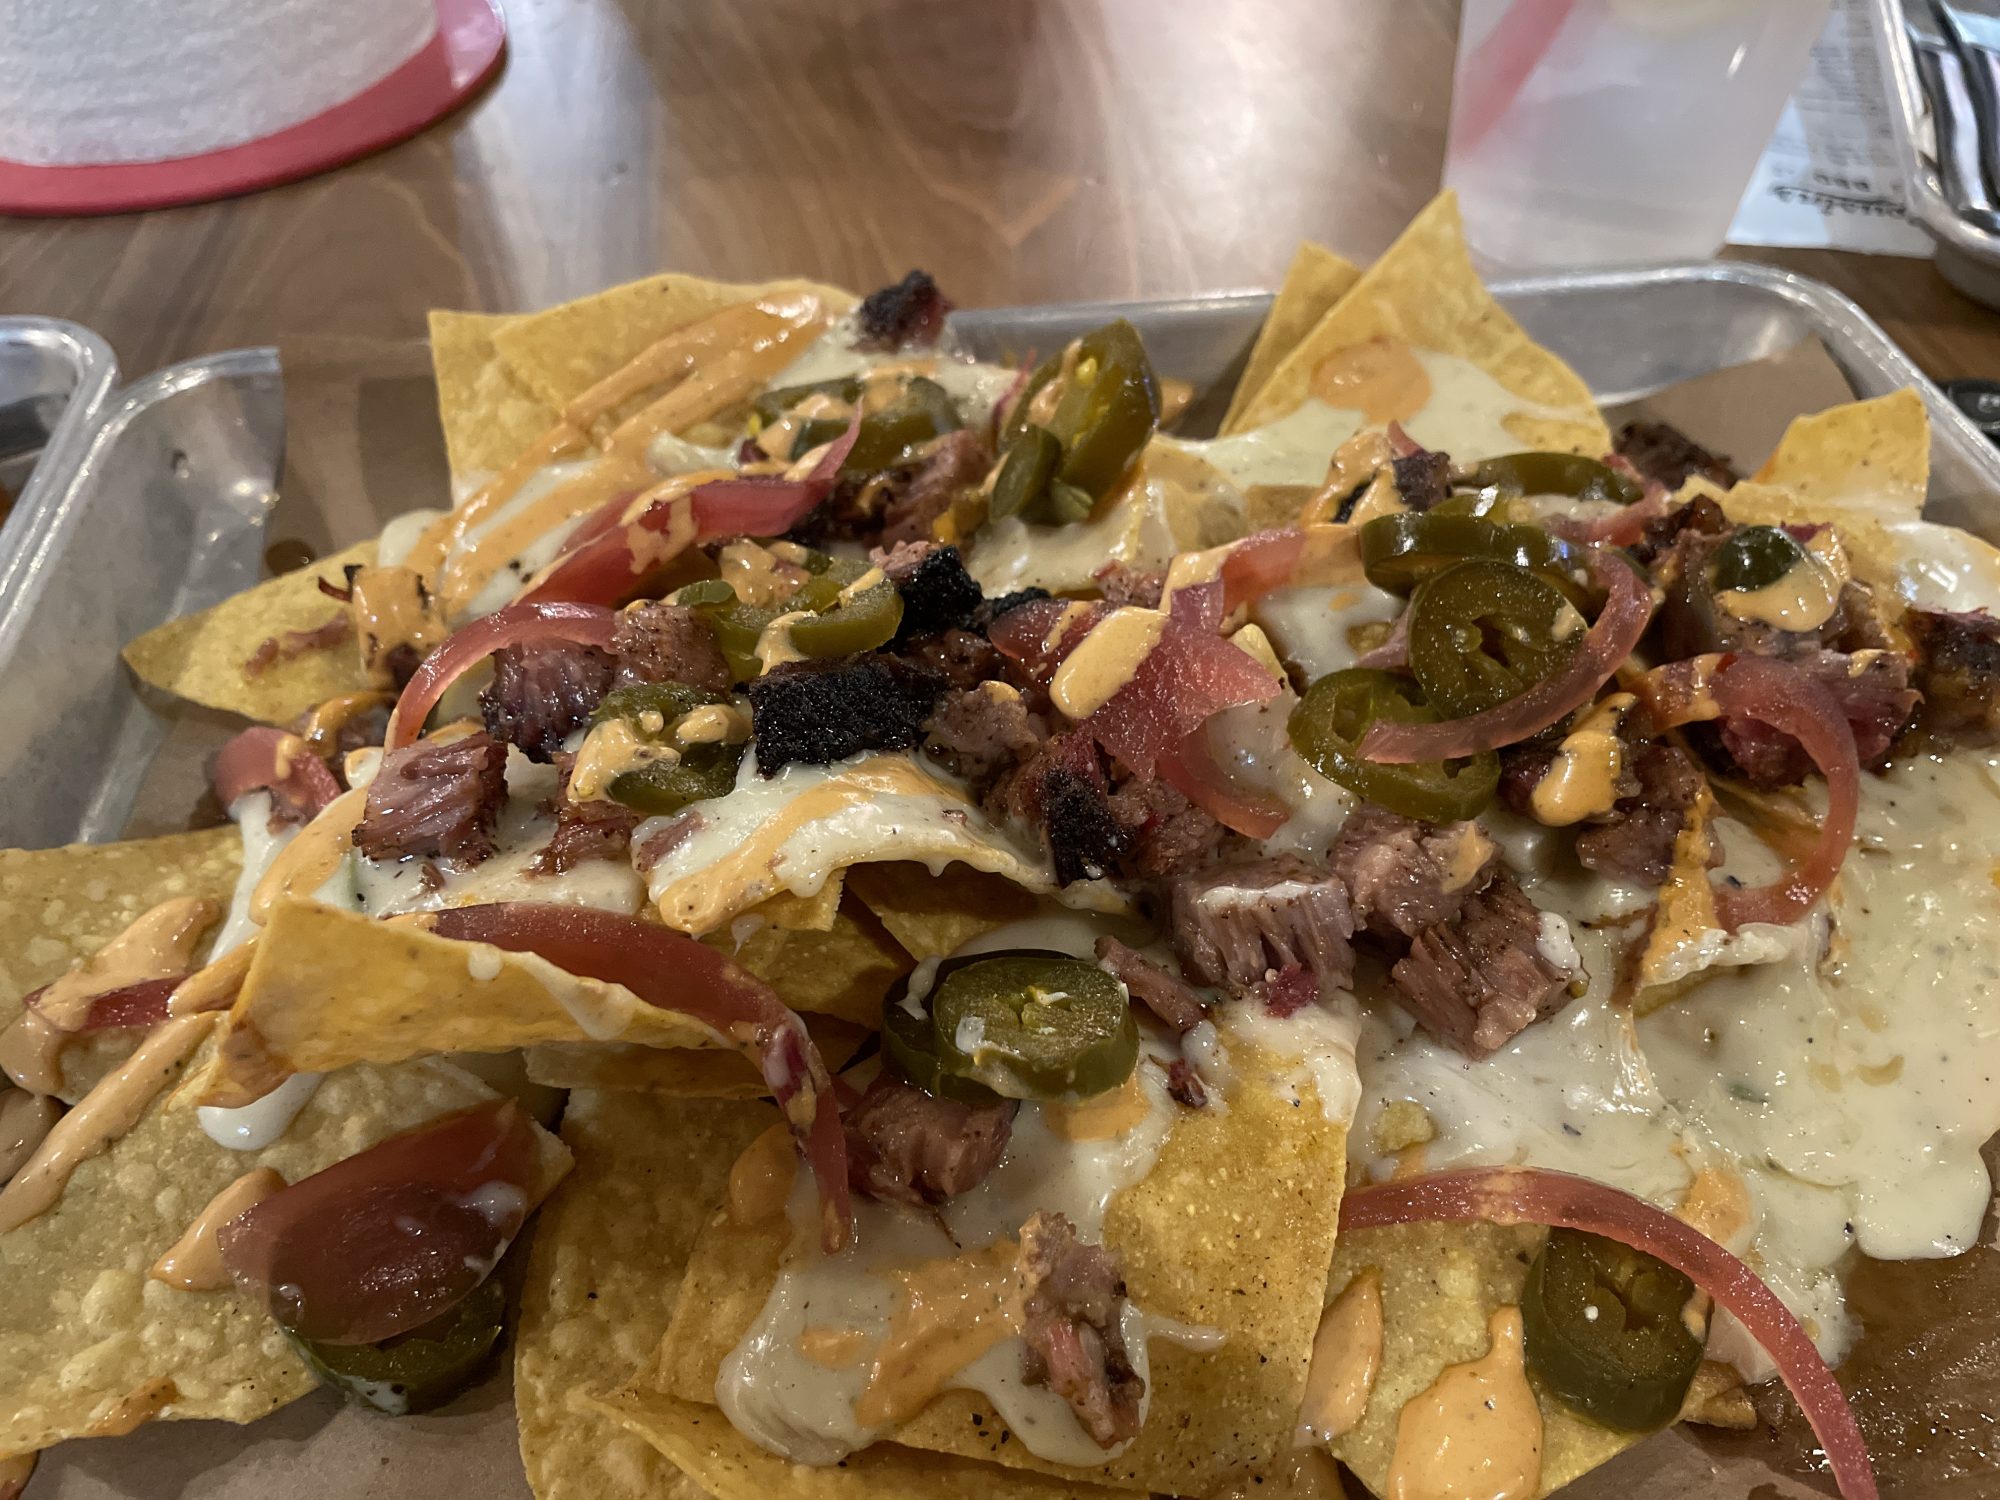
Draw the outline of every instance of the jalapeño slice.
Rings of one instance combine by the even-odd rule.
[[[822,395],[851,405],[861,398],[863,382],[856,376],[841,376],[825,380],[772,389],[758,396],[752,403],[752,411],[766,425],[782,420],[792,409],[811,396]]]
[[[676,761],[657,761],[613,776],[605,789],[611,799],[650,816],[674,813],[694,802],[726,796],[733,791],[745,746],[740,744],[707,743],[684,747]]]
[[[836,603],[819,613],[791,624],[791,644],[805,656],[815,658],[837,658],[875,649],[894,638],[903,616],[903,599],[894,584],[886,581],[863,590],[845,603]]]
[[[1731,535],[1716,549],[1710,564],[1710,576],[1717,591],[1752,592],[1776,583],[1809,557],[1805,548],[1783,528],[1764,525],[1744,526]]]
[[[1313,683],[1288,718],[1288,734],[1295,749],[1321,774],[1370,801],[1408,817],[1440,823],[1472,818],[1491,801],[1498,784],[1500,768],[1498,755],[1490,751],[1458,761],[1392,765],[1371,761],[1359,754],[1360,741],[1377,718],[1424,723],[1438,720],[1416,683],[1381,670],[1351,668],[1326,675]]]
[[[914,1013],[906,1001],[912,976],[906,975],[885,993],[882,1012],[881,1045],[885,1061],[903,1079],[933,1096],[981,1105],[994,1103],[998,1097],[981,1083],[943,1071],[927,996]],[[933,978],[932,993],[942,976],[975,960],[967,958],[944,961]]]
[[[932,996],[933,1036],[943,1072],[975,1081],[1003,1096],[1024,1099],[1087,1097],[1117,1087],[1131,1074],[1138,1057],[1138,1031],[1124,987],[1093,963],[1058,955],[983,956],[940,978]]]
[[[665,729],[670,729],[683,716],[697,707],[728,702],[726,696],[676,681],[632,684],[608,692],[590,718],[593,725],[601,724],[615,718],[626,718],[639,726],[648,712],[658,714]]]
[[[841,467],[844,474],[867,475],[889,468],[912,448],[962,425],[948,393],[936,382],[918,375],[911,378],[892,402],[861,417],[854,445]]]
[[[1705,1339],[1689,1321],[1693,1285],[1685,1275],[1638,1250],[1586,1232],[1555,1228],[1528,1273],[1521,1300],[1527,1366],[1543,1387],[1585,1416],[1617,1431],[1642,1432],[1665,1427],[1677,1416],[1703,1355]]]
[[[1063,459],[1057,478],[1096,502],[1124,477],[1158,424],[1161,409],[1158,381],[1137,330],[1121,317],[1082,337],[1076,358],[1050,424],[1063,446]]]
[[[1497,525],[1479,516],[1433,511],[1423,513],[1401,512],[1372,519],[1362,526],[1359,535],[1364,573],[1370,583],[1392,594],[1407,595],[1433,576],[1465,560],[1482,559],[1508,563],[1534,572],[1564,576],[1587,565],[1583,550],[1534,526],[1525,524]]]
[[[1535,573],[1509,563],[1487,560],[1463,561],[1427,580],[1416,592],[1409,607],[1409,662],[1428,704],[1447,717],[1465,717],[1497,706],[1557,672],[1576,650],[1588,626],[1561,591]]]
[[[1574,454],[1553,452],[1525,452],[1485,459],[1473,467],[1472,484],[1481,490],[1492,490],[1500,497],[1527,495],[1557,495],[1583,500],[1609,501],[1622,506],[1639,502],[1645,495],[1641,483],[1595,459]]]
[[[285,1335],[321,1382],[366,1405],[390,1415],[403,1415],[435,1409],[468,1387],[480,1373],[497,1346],[504,1327],[506,1294],[500,1280],[491,1276],[456,1305],[431,1322],[379,1344],[340,1345],[317,1342],[286,1331]]]
[[[1047,512],[1051,491],[1062,457],[1061,443],[1049,429],[1031,423],[1026,425],[1004,453],[989,502],[989,515],[995,519],[1019,513],[1025,521],[1055,525],[1056,519]]]

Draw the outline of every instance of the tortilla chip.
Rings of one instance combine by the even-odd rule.
[[[722,940],[723,934],[709,940],[768,983],[790,1008],[806,1013],[837,1018],[871,1030],[879,1026],[882,995],[913,964],[864,905],[855,900],[840,907],[826,932],[762,927],[739,945]]]
[[[771,1091],[753,1064],[739,1053],[717,1049],[656,1048],[620,1043],[548,1043],[529,1048],[525,1055],[527,1078],[534,1083],[554,1088],[660,1092],[681,1097],[748,1100],[766,1096]],[[853,1059],[874,1031],[826,1016],[808,1016],[806,1025],[828,1069],[837,1072]]]
[[[1587,386],[1560,358],[1533,342],[1480,283],[1464,241],[1455,195],[1447,191],[1431,202],[1274,371],[1265,386],[1238,417],[1238,430],[1261,427],[1298,408],[1308,397],[1315,373],[1333,355],[1384,336],[1467,360],[1528,405],[1575,414],[1558,416],[1518,412],[1503,423],[1525,449],[1571,451],[1597,456],[1610,450],[1610,437]]]
[[[1344,1129],[1326,1119],[1308,1087],[1299,1105],[1265,1083],[1259,1057],[1250,1047],[1231,1043],[1238,1077],[1257,1081],[1231,1090],[1226,1111],[1187,1112],[1178,1119],[1151,1174],[1111,1203],[1104,1241],[1120,1253],[1133,1299],[1154,1314],[1225,1331],[1223,1348],[1198,1352],[1160,1340],[1151,1345],[1153,1396],[1145,1431],[1115,1460],[1091,1470],[1070,1469],[1038,1459],[1014,1440],[988,1402],[971,1391],[946,1391],[893,1435],[901,1445],[1126,1488],[1204,1495],[1235,1470],[1267,1460],[1289,1439],[1300,1406],[1344,1177]],[[710,1402],[721,1363],[761,1312],[790,1234],[784,1220],[744,1226],[720,1214],[711,1220],[689,1263],[681,1309],[662,1344],[659,1364],[634,1382],[635,1392]]]
[[[316,628],[343,607],[318,589],[319,579],[344,587],[343,568],[373,563],[376,543],[370,539],[303,568],[265,581],[200,612],[166,622],[127,645],[122,655],[130,669],[147,685],[193,702],[271,724],[288,725],[309,709],[335,695],[368,689],[356,644],[350,639],[274,662],[253,677],[244,666],[262,642],[283,632]]]
[[[1928,491],[1930,438],[1928,414],[1921,396],[1907,388],[1879,398],[1845,403],[1792,421],[1772,455],[1753,477],[1757,483],[1788,491],[1808,509],[1820,511],[1819,519],[1838,519],[1825,514],[1828,507],[1863,513],[1883,522],[1918,519]]]
[[[0,850],[0,1029],[13,1021],[25,996],[100,950],[143,913],[163,901],[182,896],[205,897],[226,909],[241,867],[241,842],[234,824],[195,832],[107,844],[77,844],[47,850]]]
[[[434,310],[429,315],[429,335],[442,422],[453,479],[460,488],[468,488],[479,476],[501,470],[560,420],[557,410],[534,395],[513,373],[495,348],[494,335],[518,321],[519,317]]]
[[[187,1293],[146,1278],[146,1269],[172,1244],[216,1193],[247,1171],[268,1165],[293,1182],[430,1118],[492,1098],[492,1092],[458,1068],[428,1060],[391,1069],[355,1068],[328,1077],[282,1138],[260,1152],[229,1151],[208,1139],[195,1113],[158,1099],[132,1131],[77,1168],[59,1202],[47,1212],[0,1237],[0,1456],[32,1451],[75,1436],[125,1430],[134,1417],[212,1418],[246,1423],[310,1392],[316,1384],[256,1299],[229,1292]],[[544,1138],[549,1154],[568,1158],[553,1138]]]
[[[583,1405],[610,1418],[666,1454],[708,1494],[722,1500],[1073,1500],[1110,1500],[1130,1493],[885,1443],[874,1444],[833,1467],[819,1468],[791,1463],[760,1448],[731,1426],[716,1408],[650,1391],[627,1390],[602,1398],[583,1397]]]
[[[683,1476],[657,1448],[574,1406],[574,1397],[611,1385],[650,1356],[669,1319],[689,1250],[706,1213],[724,1197],[729,1169],[740,1152],[777,1117],[765,1106],[580,1090],[571,1096],[562,1126],[562,1138],[575,1154],[575,1169],[540,1214],[523,1292],[515,1349],[514,1388],[522,1459],[537,1500],[700,1500],[706,1491]]]
[[[1385,1333],[1381,1364],[1361,1423],[1332,1444],[1332,1451],[1377,1495],[1387,1495],[1387,1478],[1402,1407],[1430,1386],[1445,1366],[1479,1358],[1489,1347],[1488,1319],[1497,1308],[1518,1303],[1528,1267],[1546,1234],[1541,1228],[1479,1225],[1406,1225],[1343,1233],[1335,1250],[1327,1297],[1331,1303],[1365,1267],[1378,1269],[1382,1282]],[[1544,1426],[1541,1496],[1547,1495],[1638,1441],[1638,1435],[1616,1433],[1581,1418],[1552,1399],[1538,1394]]]
[[[842,290],[801,281],[735,284],[664,272],[559,305],[539,313],[513,318],[492,333],[494,345],[519,383],[550,408],[559,409],[667,335],[723,309],[775,291],[804,290],[820,296],[835,316],[847,312],[857,299]]]
[[[1360,279],[1362,269],[1323,246],[1309,241],[1301,243],[1256,338],[1220,428],[1221,435],[1229,435],[1240,429],[1239,418],[1261,392],[1280,363]]]
[[[324,1071],[360,1062],[386,1064],[446,1052],[497,1052],[550,1041],[621,1040],[662,1047],[723,1046],[710,1030],[688,1017],[643,1002],[622,987],[572,976],[536,956],[444,939],[411,924],[380,921],[302,900],[276,904],[233,1008],[225,1064],[201,1080],[205,1098],[226,1099],[233,1083],[262,1093],[272,1073]]]
[[[758,919],[773,928],[792,931],[829,931],[834,925],[844,884],[843,872],[834,872],[822,885],[819,891],[810,896],[800,896],[788,891],[778,893],[743,915],[745,919]]]
[[[947,956],[978,936],[1034,915],[1039,903],[1031,893],[1003,877],[954,863],[938,875],[921,865],[905,861],[854,866],[847,872],[849,887],[914,961]]]

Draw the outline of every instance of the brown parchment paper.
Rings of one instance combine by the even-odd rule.
[[[481,1500],[530,1500],[517,1451],[510,1390],[504,1371],[440,1412],[400,1421],[356,1411],[324,1391],[245,1429],[214,1422],[156,1423],[124,1438],[73,1442],[46,1454],[24,1500],[384,1500],[388,1497],[477,1497]],[[270,522],[273,541],[296,540],[321,554],[372,535],[388,518],[414,507],[448,504],[449,485],[426,349],[421,343],[320,339],[284,348],[288,442],[282,495]],[[1641,1444],[1562,1492],[1563,1500],[1794,1500],[1833,1493],[1827,1481],[1794,1477],[1806,1469],[1802,1422],[1768,1391],[1763,1402],[1777,1429],[1739,1437],[1679,1428]],[[1778,356],[1696,378],[1606,412],[1612,428],[1633,417],[1668,421],[1750,473],[1768,455],[1791,418],[1853,397],[1852,389],[1822,345],[1811,340]],[[191,714],[171,735],[142,791],[133,832],[160,832],[220,814],[204,797],[202,767],[231,727],[218,715]],[[1944,1319],[2000,1310],[2000,1275],[1982,1261],[1974,1275],[1957,1279],[1954,1305],[1932,1263],[1870,1268],[1878,1306],[1935,1306]],[[1986,1500],[2000,1494],[1993,1475],[1927,1476],[1917,1485],[1883,1490],[1887,1500]],[[1863,1335],[1880,1343],[1907,1343],[1908,1325]],[[1924,1372],[1940,1394],[1954,1381],[1951,1368]],[[2000,1262],[1994,1250],[1970,1252]]]

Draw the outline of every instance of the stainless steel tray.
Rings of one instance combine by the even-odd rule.
[[[0,317],[0,490],[15,498],[0,527],[0,592],[13,588],[33,528],[33,517],[79,459],[90,427],[100,410],[117,372],[111,348],[95,334],[72,323],[43,317]]]
[[[1941,274],[1962,292],[1989,306],[2000,307],[2000,236],[1961,214],[1946,196],[1931,112],[1905,26],[1904,0],[1875,0],[1870,7],[1872,27],[1891,109],[1899,165],[1909,193],[1909,206],[1916,219],[1937,242],[1936,263]]]
[[[15,768],[0,819],[0,846],[118,837],[146,768],[167,733],[170,719],[137,696],[115,653],[125,641],[165,619],[212,602],[256,580],[282,454],[282,392],[274,350],[243,350],[175,367],[130,387],[115,403],[64,491],[51,503],[29,585],[0,604],[0,763]],[[1987,532],[2000,531],[2000,451],[1996,451],[1857,307],[1819,283],[1759,266],[1721,264],[1547,278],[1508,284],[1499,293],[1532,334],[1568,358],[1608,405],[1683,379],[1775,353],[1817,335],[1865,396],[1914,385],[1924,396],[1934,421],[1933,508],[1941,517]],[[1194,431],[1214,422],[1271,299],[1266,293],[1120,304],[1144,333],[1159,365],[1211,394],[1191,415]],[[953,325],[973,351],[994,358],[1051,347],[1108,316],[1107,305],[962,310]],[[204,717],[177,708],[175,725]]]

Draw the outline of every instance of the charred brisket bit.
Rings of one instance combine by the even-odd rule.
[[[858,336],[855,344],[860,349],[885,352],[902,348],[935,346],[943,331],[945,320],[953,306],[929,274],[919,269],[910,271],[901,281],[878,289],[863,300],[857,311]]]
[[[1669,491],[1678,491],[1690,477],[1700,475],[1722,488],[1732,487],[1740,477],[1727,458],[1709,452],[1672,426],[1662,422],[1631,421],[1625,424],[1615,437],[1614,451],[1632,465],[1642,478],[1653,481]]]
[[[1207,1018],[1207,1008],[1200,994],[1180,976],[1148,958],[1108,934],[1097,939],[1094,952],[1100,966],[1123,984],[1132,996],[1177,1033],[1185,1034]]]
[[[1163,569],[1135,569],[1118,562],[1111,562],[1096,570],[1093,577],[1105,602],[1115,607],[1134,606],[1151,609],[1158,608],[1164,590],[1166,575]]]
[[[900,569],[884,568],[902,599],[903,613],[895,641],[901,643],[949,629],[960,629],[969,626],[984,597],[978,584],[969,576],[957,547],[924,544],[921,555]],[[900,553],[906,560],[913,544],[904,543],[889,556],[893,562]]]
[[[405,642],[390,648],[381,658],[380,667],[389,679],[390,686],[398,693],[408,685],[423,661],[423,655],[414,644]]]
[[[613,633],[612,652],[616,659],[616,685],[677,681],[708,692],[729,692],[732,676],[709,623],[686,606],[649,600],[621,611]]]
[[[944,630],[912,642],[899,652],[904,657],[941,674],[949,687],[961,690],[975,688],[985,682],[1004,680],[1014,673],[1013,665],[984,635],[956,628]]]
[[[1691,757],[1671,742],[1652,739],[1627,748],[1624,765],[1638,787],[1631,795],[1620,797],[1604,820],[1582,828],[1577,835],[1575,847],[1579,863],[1605,877],[1637,886],[1657,887],[1671,870],[1676,841],[1703,787],[1703,775]]]
[[[549,763],[568,735],[585,723],[612,685],[616,659],[595,647],[555,639],[504,647],[493,655],[494,676],[480,695],[481,715],[489,736],[504,743],[513,744],[533,761]]]
[[[1648,566],[1671,548],[1682,535],[1719,536],[1734,528],[1717,501],[1705,495],[1697,495],[1686,503],[1675,507],[1647,524],[1639,542],[1632,549],[1634,556]]]
[[[856,1191],[879,1200],[929,1208],[976,1187],[989,1175],[1006,1151],[1018,1105],[1010,1099],[979,1106],[936,1097],[885,1073],[879,1074],[857,1104],[842,1112],[848,1152],[850,1186]]]
[[[1946,612],[1910,609],[1903,621],[1918,651],[1917,684],[1924,698],[1922,725],[1945,745],[1956,743],[1987,744],[2000,737],[2000,620],[1984,611]]]
[[[423,742],[388,752],[366,793],[364,813],[352,833],[353,842],[363,855],[375,861],[438,857],[473,865],[494,853],[493,831],[499,808],[506,796],[506,748],[481,732],[447,743]]]
[[[938,673],[891,656],[871,655],[843,661],[805,661],[781,665],[748,684],[758,769],[767,778],[791,762],[823,766],[867,750],[901,750],[918,744],[945,683]]]
[[[1060,1213],[1038,1212],[1021,1227],[1020,1258],[1024,1290],[1022,1333],[1026,1346],[1023,1376],[1028,1385],[1046,1385],[1068,1404],[1085,1430],[1101,1448],[1112,1449],[1138,1435],[1144,1383],[1131,1366],[1120,1322],[1127,1291],[1117,1256],[1105,1247],[1079,1241],[1073,1223]]]
[[[1417,933],[1408,954],[1391,968],[1391,978],[1405,1006],[1434,1037],[1474,1059],[1488,1056],[1529,1025],[1563,1006],[1573,973],[1558,945],[1550,944],[1560,962],[1544,949],[1541,913],[1509,874],[1502,870],[1481,893],[1466,901],[1458,916]]]
[[[924,746],[930,755],[969,783],[976,797],[982,797],[1007,772],[1030,761],[1048,740],[1047,724],[1029,709],[1021,694],[1002,682],[988,681],[972,687],[954,689],[943,695],[929,724]]]
[[[1207,1107],[1208,1095],[1206,1087],[1191,1063],[1186,1058],[1175,1058],[1169,1063],[1166,1074],[1166,1089],[1170,1097],[1188,1109],[1201,1109]]]
[[[1005,614],[1026,604],[1050,598],[1049,592],[1039,587],[1030,587],[989,599],[978,608],[971,622],[971,628],[982,632],[990,628],[992,623]]]
[[[1457,914],[1469,896],[1481,889],[1497,864],[1497,849],[1476,823],[1464,822],[1441,827],[1404,817],[1364,802],[1348,817],[1328,855],[1331,866],[1346,885],[1356,922],[1378,935],[1410,937]]]
[[[1119,787],[1110,797],[1110,811],[1127,833],[1127,851],[1120,871],[1127,876],[1154,879],[1171,878],[1213,864],[1230,841],[1230,832],[1216,819],[1166,782],[1134,779]]]
[[[963,428],[935,438],[911,460],[883,474],[881,481],[881,541],[886,547],[931,536],[933,525],[960,493],[980,485],[995,459],[982,429]]]
[[[1038,792],[1042,822],[1049,845],[1055,877],[1060,885],[1102,877],[1114,869],[1129,847],[1129,834],[1112,813],[1104,785],[1067,766],[1050,764],[1041,774]]]
[[[1347,986],[1352,980],[1354,919],[1346,888],[1336,876],[1316,870],[1295,856],[1278,856],[1175,880],[1170,896],[1173,940],[1185,971],[1206,984],[1224,988],[1239,996],[1262,993],[1260,986],[1278,972],[1297,967],[1310,973],[1320,992]]]
[[[1416,511],[1426,511],[1448,498],[1450,483],[1450,462],[1448,454],[1424,450],[1404,457],[1397,457],[1392,460],[1393,482],[1405,505]]]
[[[553,759],[561,773],[561,783],[551,804],[558,824],[550,840],[530,866],[531,873],[542,875],[559,874],[591,860],[623,861],[629,856],[632,835],[642,817],[636,810],[606,798],[575,802],[566,795],[575,757],[558,751]]]

